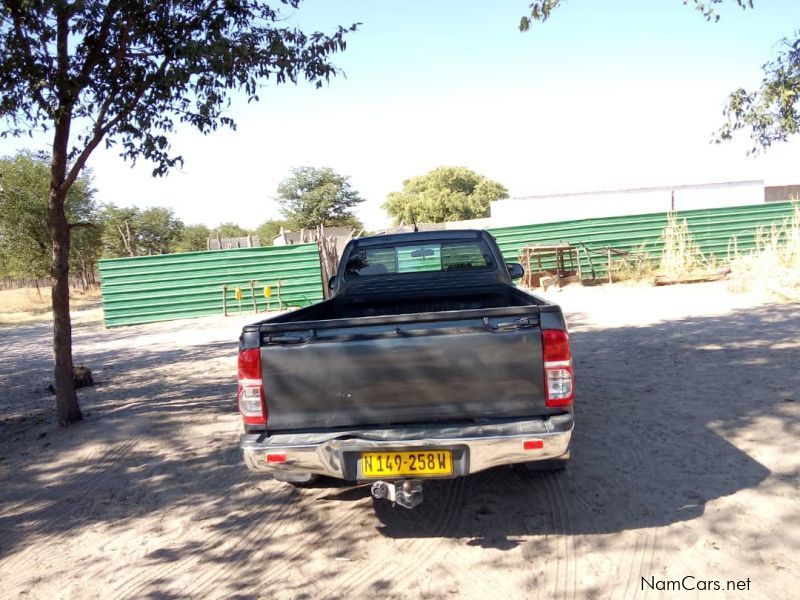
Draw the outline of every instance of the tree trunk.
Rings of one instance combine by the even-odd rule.
[[[74,100],[69,80],[69,22],[71,9],[64,3],[57,3],[56,14],[56,31],[57,68],[56,79],[58,106],[55,112],[54,134],[51,161],[51,175],[47,214],[47,223],[52,243],[51,282],[52,291],[54,372],[57,413],[60,426],[65,427],[82,419],[75,388],[72,355],[72,336],[70,314],[69,281],[70,227],[65,210],[65,199],[71,183],[67,183],[67,165],[72,113]]]
[[[53,249],[51,268],[52,304],[54,320],[53,354],[57,412],[60,426],[65,427],[83,419],[74,385],[74,373],[72,355],[72,337],[70,313],[69,278],[70,229],[67,220],[64,207],[64,194],[51,185],[47,219],[52,239]]]
[[[52,307],[54,320],[53,341],[54,372],[57,413],[60,426],[66,427],[82,419],[74,384],[74,373],[72,355],[72,337],[70,313],[69,282],[70,229],[65,210],[65,201],[68,188],[64,185],[66,177],[68,145],[71,122],[71,107],[56,121],[51,165],[51,177],[47,215],[47,223],[52,243],[51,281],[52,291]],[[67,43],[61,39],[65,34],[60,29],[59,34],[60,45]]]
[[[80,272],[82,289],[85,293],[89,288],[88,270],[85,258],[82,257],[80,262],[81,262]]]

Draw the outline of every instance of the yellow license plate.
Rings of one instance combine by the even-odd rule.
[[[412,475],[416,476],[451,475],[453,471],[452,451],[448,450],[420,450],[418,451],[386,452],[362,452],[361,457],[362,476],[366,478],[403,476]]]

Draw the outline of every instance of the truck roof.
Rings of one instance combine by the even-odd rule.
[[[354,239],[353,242],[361,246],[370,245],[380,245],[396,243],[412,243],[417,241],[421,242],[435,240],[465,239],[472,239],[479,238],[490,235],[485,230],[475,229],[456,229],[454,230],[438,230],[378,235]]]

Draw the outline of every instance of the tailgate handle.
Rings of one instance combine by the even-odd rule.
[[[513,321],[500,322],[493,326],[492,327],[493,330],[506,330],[524,328],[530,327],[534,325],[534,321],[529,318],[521,318]]]
[[[307,338],[300,336],[296,336],[285,335],[281,336],[270,336],[265,339],[266,344],[298,344],[307,341]]]

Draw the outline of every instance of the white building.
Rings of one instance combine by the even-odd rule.
[[[765,190],[763,180],[661,187],[520,197],[491,202],[491,226],[500,227],[604,217],[643,214],[675,210],[679,211],[765,203]]]

